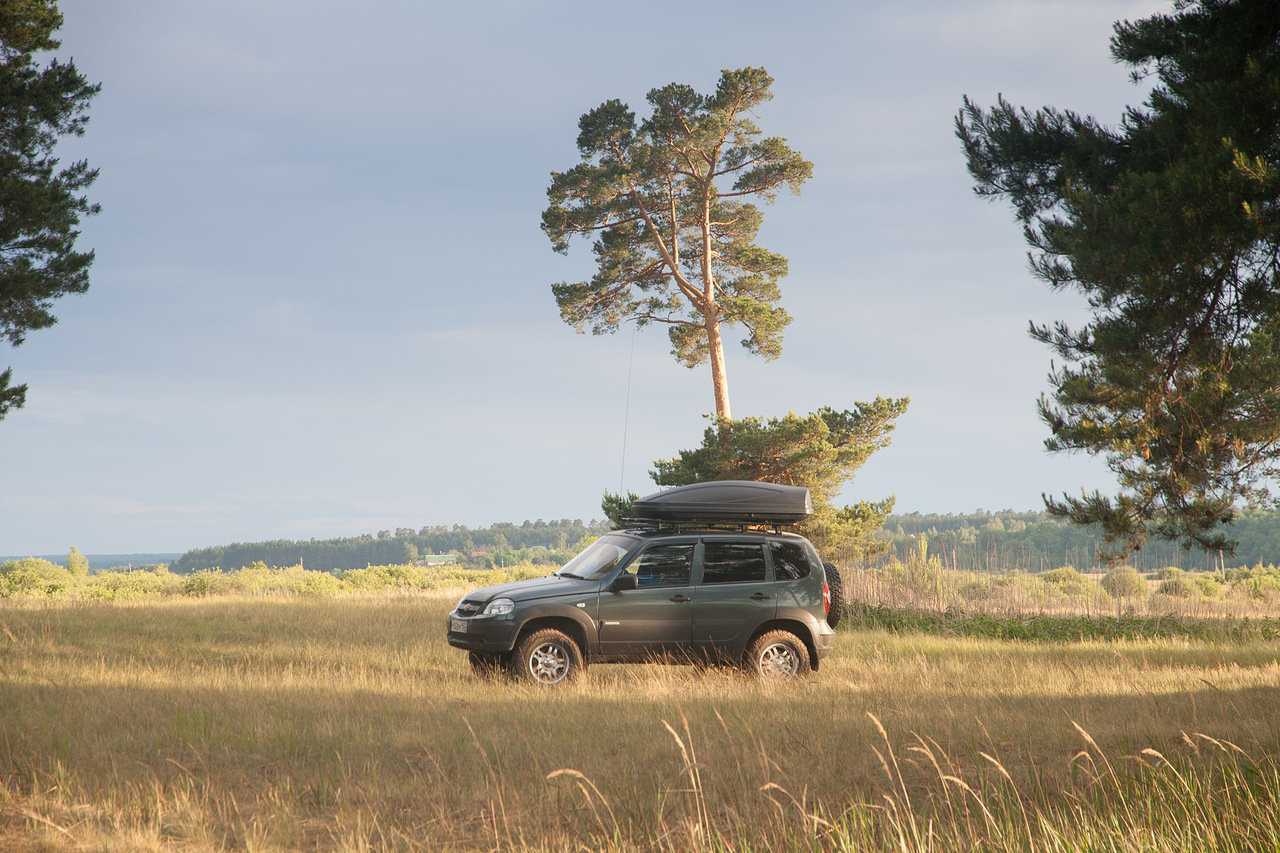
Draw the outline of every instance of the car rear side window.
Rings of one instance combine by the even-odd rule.
[[[772,541],[770,545],[776,580],[796,580],[809,576],[811,569],[810,562],[804,549],[798,542],[782,541]]]
[[[766,580],[766,568],[762,544],[707,541],[704,547],[704,560],[702,580],[703,584],[715,584],[745,582],[758,582]]]

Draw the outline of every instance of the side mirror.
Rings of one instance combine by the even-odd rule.
[[[612,591],[617,592],[629,590],[634,590],[638,588],[638,581],[637,576],[624,572],[615,579],[611,587]]]

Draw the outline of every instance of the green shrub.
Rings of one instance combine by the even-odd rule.
[[[1183,573],[1172,575],[1159,582],[1156,589],[1157,593],[1173,598],[1186,599],[1195,597],[1197,593],[1197,587],[1194,581]]]
[[[87,579],[83,587],[83,593],[87,598],[105,600],[149,599],[181,595],[184,591],[184,579],[169,572],[166,567],[162,566],[154,570],[138,569],[132,570],[120,569],[96,573]]]
[[[76,579],[73,574],[62,566],[40,558],[32,557],[11,561],[0,566],[0,597],[55,597],[76,585]]]
[[[1267,600],[1280,597],[1280,567],[1259,564],[1248,568],[1228,569],[1225,574],[1225,579],[1233,590],[1238,590],[1251,598]]]
[[[1200,595],[1205,598],[1214,599],[1220,597],[1223,591],[1223,587],[1219,580],[1213,574],[1199,573],[1194,576],[1194,582]]]
[[[327,572],[306,569],[301,566],[270,568],[260,561],[242,569],[238,573],[244,592],[253,595],[277,595],[284,594],[307,595],[333,595],[343,590],[343,584],[337,577]]]
[[[225,573],[219,569],[206,569],[191,574],[185,579],[183,591],[185,595],[196,597],[244,593],[244,580],[239,572]]]
[[[427,567],[421,567],[409,565],[389,565],[385,566],[370,566],[363,569],[354,569],[343,572],[341,576],[342,585],[350,591],[372,592],[393,589],[424,589],[431,588],[430,575],[437,571]]]
[[[1097,582],[1082,574],[1072,567],[1064,567],[1046,571],[1035,576],[1041,583],[1046,585],[1051,592],[1051,597],[1064,597],[1071,601],[1082,601],[1091,599],[1097,596],[1098,589]]]
[[[1146,596],[1148,589],[1146,581],[1133,567],[1125,565],[1115,567],[1108,571],[1100,582],[1103,589],[1115,599],[1140,599]]]

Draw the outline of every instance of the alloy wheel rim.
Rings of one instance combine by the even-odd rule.
[[[787,644],[778,643],[769,646],[762,651],[759,662],[761,672],[768,677],[778,679],[785,679],[793,677],[798,669],[799,661],[793,650]]]
[[[541,683],[548,684],[553,684],[563,680],[568,671],[569,665],[568,655],[560,645],[553,643],[546,643],[534,649],[529,658],[529,670],[534,679]]]

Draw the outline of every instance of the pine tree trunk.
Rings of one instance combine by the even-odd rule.
[[[707,336],[708,355],[712,376],[718,424],[721,428],[732,419],[727,381],[714,278],[711,262],[715,252],[711,228],[711,201],[713,189],[709,182],[705,187],[702,202],[702,252],[701,263],[704,291],[703,315]]]
[[[712,375],[717,419],[721,421],[732,420],[723,347],[717,311],[712,308],[705,316],[709,359]]]

